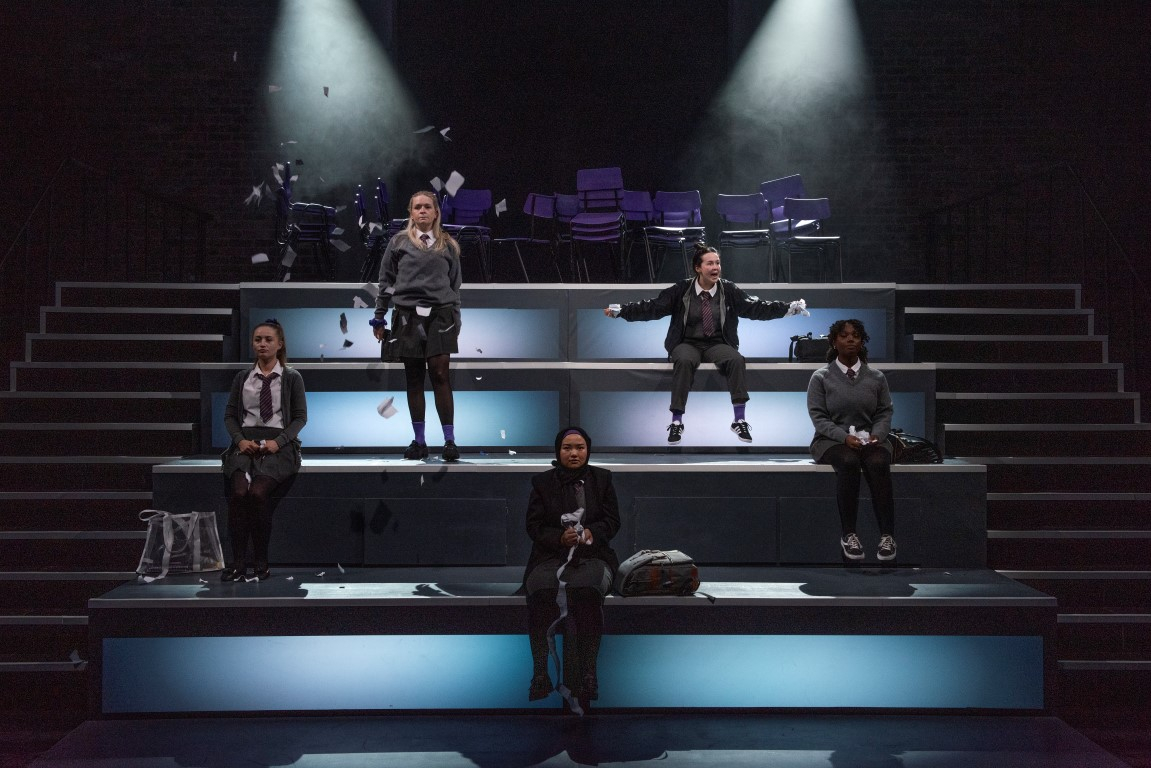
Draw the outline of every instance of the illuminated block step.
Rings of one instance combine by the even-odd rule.
[[[1043,710],[1051,672],[1055,600],[989,571],[776,569],[759,582],[704,582],[709,598],[608,598],[605,608],[606,633],[599,659],[600,708],[830,708]],[[517,584],[467,582],[379,583],[380,570],[327,571],[322,577],[314,572],[277,572],[270,581],[235,585],[184,576],[150,584],[127,584],[89,603],[92,698],[104,713],[535,709],[559,707],[558,695],[530,704],[526,696],[531,663],[524,631],[527,610],[522,597],[510,596]]]

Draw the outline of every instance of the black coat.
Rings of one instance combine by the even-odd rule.
[[[621,307],[619,316],[628,321],[645,321],[658,319],[670,315],[671,321],[664,345],[669,355],[676,346],[685,340],[687,307],[691,297],[689,292],[696,278],[686,278],[661,291],[655,298],[626,304]],[[718,283],[721,300],[719,321],[722,338],[731,347],[738,349],[738,321],[740,317],[756,320],[770,320],[784,317],[789,309],[789,303],[785,302],[762,300],[745,292],[729,280],[721,279]]]
[[[565,501],[565,494],[572,491],[561,484],[558,469],[553,469],[534,476],[526,519],[526,531],[534,544],[524,573],[524,583],[533,569],[543,561],[553,558],[567,558],[568,548],[559,543],[563,532],[561,516],[571,508]],[[620,561],[609,543],[621,527],[618,505],[610,471],[589,465],[585,480],[585,509],[583,524],[593,534],[593,545],[576,547],[578,557],[599,559],[607,564],[614,576]]]

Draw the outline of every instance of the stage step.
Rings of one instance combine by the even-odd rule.
[[[144,523],[138,523],[139,530],[96,531],[86,530],[43,531],[0,531],[0,570],[23,571],[87,570],[93,571],[121,570],[135,567],[139,562],[146,533]]]
[[[1087,335],[1006,335],[913,334],[912,339],[914,362],[930,362],[945,360],[950,362],[1007,363],[1048,362],[1054,360],[1070,362],[1107,363],[1107,337]]]
[[[63,281],[56,284],[56,307],[91,307],[162,308],[181,307],[238,309],[240,305],[240,285],[235,283],[218,284],[200,283],[100,283]]]
[[[236,337],[238,330],[238,311],[228,308],[102,307],[42,307],[40,311],[41,323],[40,332],[47,334],[67,334],[71,333],[108,334],[169,333],[174,334],[213,334]]]
[[[1043,709],[1054,661],[1047,651],[1056,629],[1054,600],[985,569],[847,569],[839,567],[760,569],[760,581],[704,581],[705,597],[607,598],[604,609],[607,631],[599,655],[600,709],[785,707],[813,709],[853,707],[926,710]],[[524,635],[525,599],[513,594],[518,584],[480,581],[463,568],[448,582],[425,576],[416,582],[381,581],[387,570],[350,568],[343,571],[276,570],[266,582],[227,584],[190,574],[152,583],[128,583],[90,602],[89,662],[102,714],[216,712],[467,709],[471,710],[544,709],[559,707],[559,696],[527,703],[522,676],[508,671],[531,668]],[[890,687],[844,686],[836,670],[846,670],[865,665],[877,675],[895,674],[903,683]],[[265,697],[254,679],[277,679],[277,696]],[[164,663],[165,692],[141,682],[155,677]],[[322,695],[311,681],[321,670],[325,680]],[[166,663],[176,653],[185,664]]]
[[[1029,284],[1010,285],[974,284],[937,285],[931,284],[900,284],[896,293],[898,307],[965,308],[977,307],[996,308],[1080,309],[1080,286],[1072,284],[1035,285]]]
[[[1151,658],[1151,613],[1061,613],[1058,618],[1058,641],[1061,658],[1085,660],[1118,661]]]
[[[1089,570],[1139,569],[1148,566],[1148,553],[1151,549],[1151,530],[1006,530],[988,530],[988,561],[990,566],[999,570],[1035,570],[1049,568],[1057,564],[1077,564]]]
[[[1113,492],[1076,493],[1065,492],[988,493],[988,520],[991,527],[1041,530],[1053,527],[1086,527],[1125,529],[1151,529],[1151,493],[1134,493],[1117,490]]]
[[[24,715],[43,715],[36,718],[37,722],[42,722],[45,717],[57,716],[62,711],[71,712],[77,710],[88,701],[89,678],[85,664],[75,664],[68,660],[54,662],[17,662],[0,664],[0,711],[20,713]]]
[[[959,334],[982,335],[1009,334],[1052,334],[1073,335],[1092,334],[1094,330],[1094,309],[1007,308],[983,308],[903,307],[903,332],[910,334]]]
[[[965,462],[987,465],[989,493],[1001,494],[1041,492],[1051,494],[1063,492],[1070,494],[1098,492],[1126,495],[1129,499],[1132,494],[1151,494],[1151,457],[1142,456],[1114,457],[1064,456],[1020,457],[963,456]]]
[[[69,660],[74,650],[81,657],[87,657],[87,614],[67,616],[0,615],[0,661],[11,662],[17,661],[60,662]]]
[[[94,391],[129,392],[138,390],[144,392],[199,392],[201,363],[135,362],[114,362],[13,362],[10,366],[12,391],[25,392],[87,392]]]
[[[195,421],[200,418],[200,399],[198,393],[188,392],[0,392],[0,422],[82,421],[121,421],[184,422]]]
[[[172,457],[144,456],[0,456],[0,487],[7,491],[37,491],[47,488],[71,491],[109,489],[150,492],[153,464],[171,460]]]
[[[0,456],[26,456],[35,451],[42,451],[47,455],[77,456],[92,455],[154,455],[174,451],[183,454],[194,454],[199,450],[198,423],[56,422],[8,423],[0,423]]]
[[[954,362],[949,360],[934,360],[937,392],[1002,392],[1006,393],[1099,392],[1113,393],[1123,390],[1123,366],[1118,363],[1022,363]],[[1064,360],[1058,354],[1053,359]]]
[[[26,334],[26,362],[51,362],[81,360],[112,360],[130,362],[148,362],[161,359],[167,362],[227,362],[234,354],[230,337],[216,334],[104,334],[69,333],[65,334]]]
[[[1151,425],[1145,424],[962,424],[946,423],[942,425],[947,455],[1020,456],[1151,456]]]
[[[1056,698],[1057,706],[1064,709],[1095,709],[1119,712],[1126,710],[1120,717],[1128,717],[1134,713],[1145,717],[1147,710],[1147,692],[1151,687],[1151,661],[1141,659],[1123,660],[1077,660],[1070,659],[1058,661],[1058,686],[1060,692]],[[1140,725],[1132,725],[1137,730]]]
[[[1093,423],[1132,423],[1138,421],[1140,413],[1140,398],[1138,393],[1114,392],[1052,393],[1017,393],[987,392],[973,393],[939,392],[936,396],[936,419],[941,422],[1004,423],[1071,423],[1088,419]]]
[[[41,491],[0,492],[0,530],[35,530],[49,525],[58,530],[140,530],[141,523],[137,515],[140,511],[151,507],[152,491],[39,490]]]
[[[76,615],[86,611],[87,601],[106,592],[117,584],[136,579],[135,571],[121,571],[105,572],[67,571],[0,571],[0,615]]]
[[[1057,599],[1061,612],[1151,612],[1151,571],[1097,570],[1007,570],[997,571]]]

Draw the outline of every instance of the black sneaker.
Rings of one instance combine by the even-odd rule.
[[[667,442],[670,445],[676,445],[680,443],[683,431],[684,431],[684,425],[680,422],[672,422],[666,430],[669,432]]]
[[[858,536],[854,533],[850,533],[841,538],[840,543],[845,557],[851,560],[862,560],[865,556]]]
[[[880,540],[877,557],[881,561],[895,560],[897,552],[896,543],[891,535],[883,535]]]
[[[454,441],[448,439],[445,443],[442,453],[442,460],[446,462],[453,462],[458,461],[460,457],[460,453]]]
[[[747,443],[751,443],[752,439],[750,431],[750,426],[745,420],[741,419],[732,423],[730,428],[740,441]]]
[[[414,439],[405,450],[403,456],[404,460],[417,460],[426,459],[429,454],[426,444],[418,443]]]

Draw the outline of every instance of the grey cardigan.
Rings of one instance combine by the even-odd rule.
[[[295,443],[296,447],[300,446],[298,435],[307,422],[307,405],[303,378],[297,370],[288,366],[283,366],[283,375],[281,383],[281,407],[286,420],[283,431],[276,438],[279,447],[284,448],[290,442]],[[245,381],[251,374],[253,368],[249,367],[237,373],[233,381],[225,409],[224,419],[225,427],[232,439],[232,449],[244,438],[242,430],[242,389]]]
[[[819,461],[825,451],[833,445],[844,443],[849,433],[848,428],[854,426],[857,430],[866,430],[888,448],[886,438],[890,431],[894,409],[888,384],[884,374],[863,363],[854,381],[850,381],[833,360],[812,374],[807,391],[808,411],[816,432],[809,448],[813,459]]]

